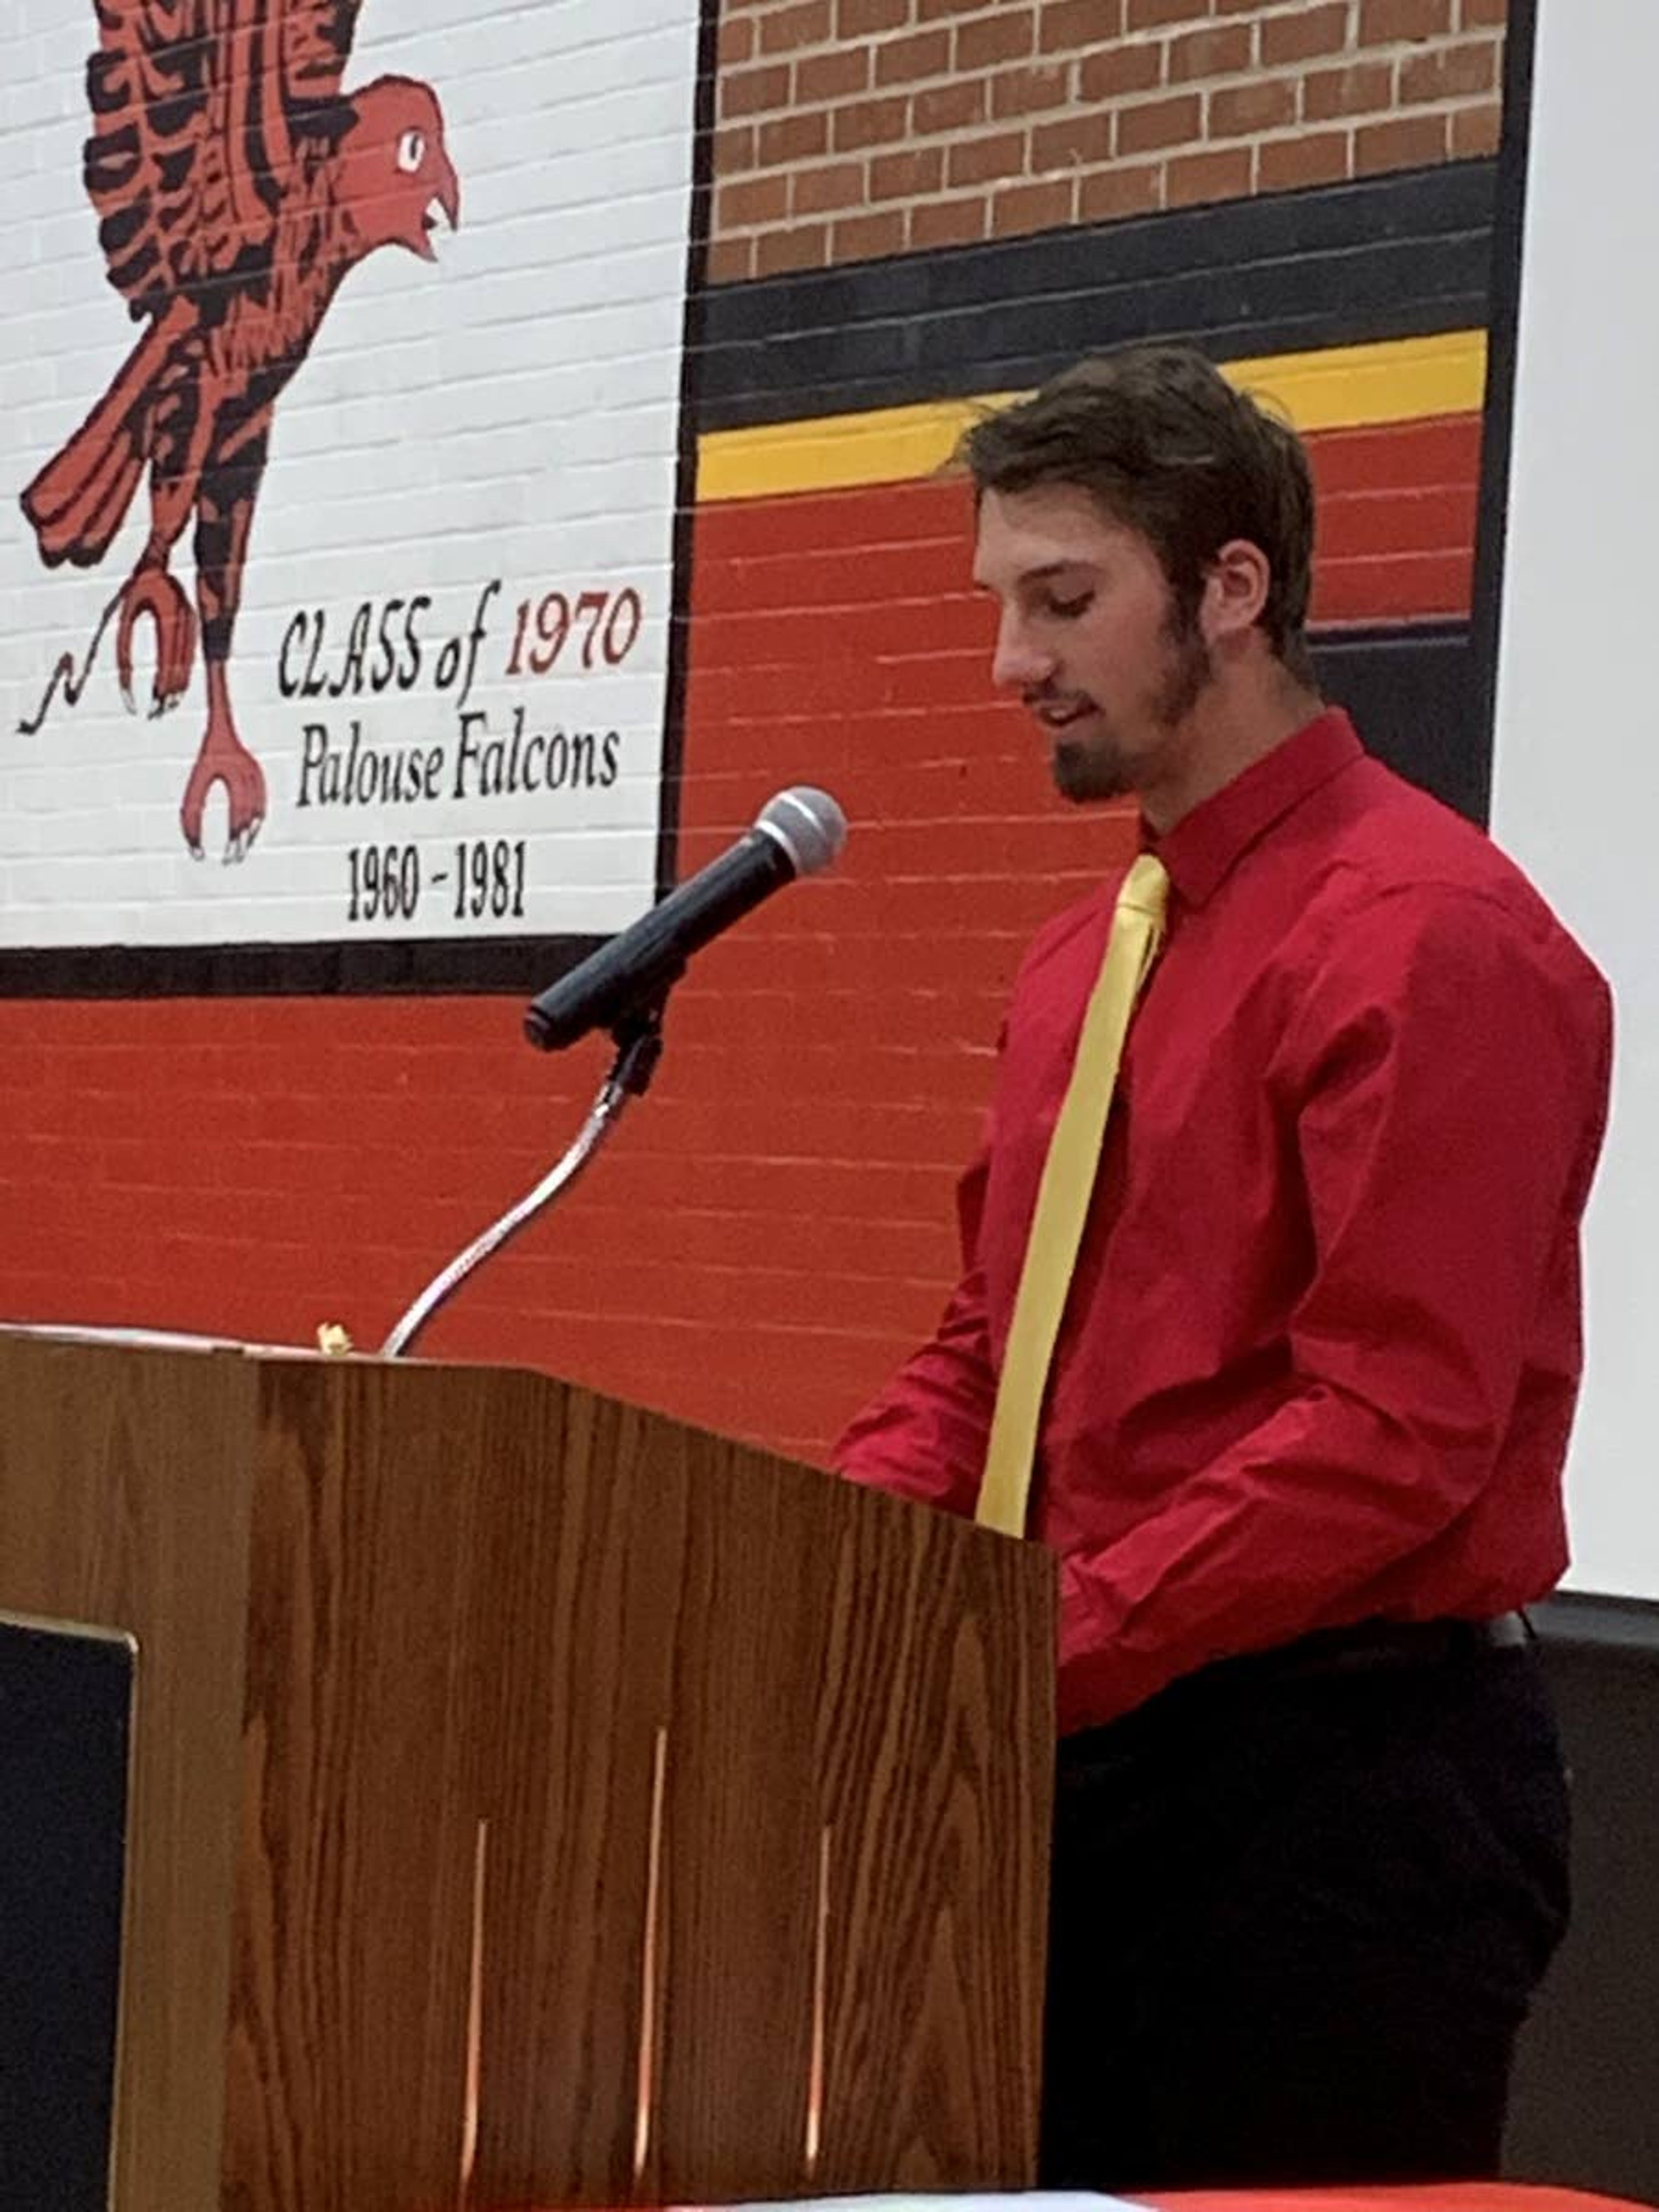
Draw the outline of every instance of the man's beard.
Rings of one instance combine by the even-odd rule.
[[[1170,655],[1158,688],[1146,710],[1147,720],[1158,729],[1172,731],[1188,718],[1214,677],[1213,664],[1194,616],[1171,605],[1163,631]],[[1051,764],[1054,782],[1062,796],[1078,804],[1122,797],[1136,788],[1137,762],[1127,755],[1111,728],[1098,726],[1088,742],[1068,742],[1062,737],[1053,748]]]

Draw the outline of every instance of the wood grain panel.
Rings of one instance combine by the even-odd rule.
[[[831,1923],[842,1932],[832,1949],[823,2185],[839,2190],[1030,2185],[1035,2176],[1054,1734],[1052,1565],[1046,1554],[872,1494],[869,1511],[842,1510],[836,1637],[826,1664],[817,1753],[827,1807],[839,1838]]]
[[[495,1475],[516,1502],[481,1581],[481,1674],[499,1683],[495,1803],[504,1841],[489,1902],[477,2201],[506,2204],[553,2195],[565,2203],[629,2203],[656,2172],[649,2155],[639,2185],[635,2172],[655,1742],[673,1720],[672,1660],[679,1615],[688,1601],[684,1568],[689,1482],[683,1431],[576,1390],[538,1382],[536,1415],[497,1446]]]
[[[1052,1741],[1052,1566],[1045,1555],[534,1374],[0,1344],[0,1382],[19,1413],[0,1427],[0,1603],[134,1629],[144,1646],[133,1963],[120,2212],[376,2212],[520,2203],[618,2203],[1028,2181],[1033,2172]]]
[[[252,1370],[241,1360],[0,1336],[0,1602],[17,1611],[130,1632],[138,1645],[117,2091],[114,2180],[118,2212],[217,2212],[220,2097],[228,2001],[248,1517]]]
[[[819,1839],[825,1815],[814,1765],[814,1713],[825,1666],[837,1491],[824,1479],[699,1437],[692,1442],[692,1512],[682,1637],[676,1658],[669,1784],[669,1971],[666,1978],[658,2191],[661,2201],[735,2201],[774,2186],[796,2191],[811,2185],[805,2148],[812,2036]]]
[[[490,1393],[484,1377],[354,1364],[325,1368],[295,1364],[261,1370],[262,1437],[256,1489],[242,1794],[242,1879],[236,1912],[236,1972],[227,2103],[224,2201],[229,2212],[384,2212],[455,2202],[464,2129],[469,1978],[478,1771],[495,1747],[472,1741],[477,1686],[466,1679],[466,1622],[483,1486],[479,1441]]]

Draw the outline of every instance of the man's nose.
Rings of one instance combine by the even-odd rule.
[[[1016,611],[1005,611],[1000,623],[992,668],[993,683],[999,689],[1024,693],[1048,681],[1054,671],[1054,657],[1031,637],[1029,626]]]

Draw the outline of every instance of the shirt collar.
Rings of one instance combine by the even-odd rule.
[[[1339,708],[1327,709],[1190,811],[1162,838],[1150,841],[1184,903],[1195,908],[1206,902],[1247,849],[1322,783],[1363,757],[1363,750],[1348,715]]]

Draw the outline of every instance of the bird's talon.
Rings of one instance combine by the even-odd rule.
[[[187,688],[195,656],[198,635],[197,617],[180,588],[166,568],[142,562],[119,594],[120,617],[116,647],[117,676],[128,711],[138,713],[132,692],[135,640],[142,622],[147,618],[153,626],[155,660],[152,676],[149,718],[155,719]]]
[[[210,721],[180,802],[179,823],[185,840],[197,857],[201,857],[205,810],[216,787],[224,791],[226,805],[219,856],[223,866],[241,862],[251,843],[251,830],[265,814],[267,786],[258,762],[240,742],[213,668],[209,668]]]

